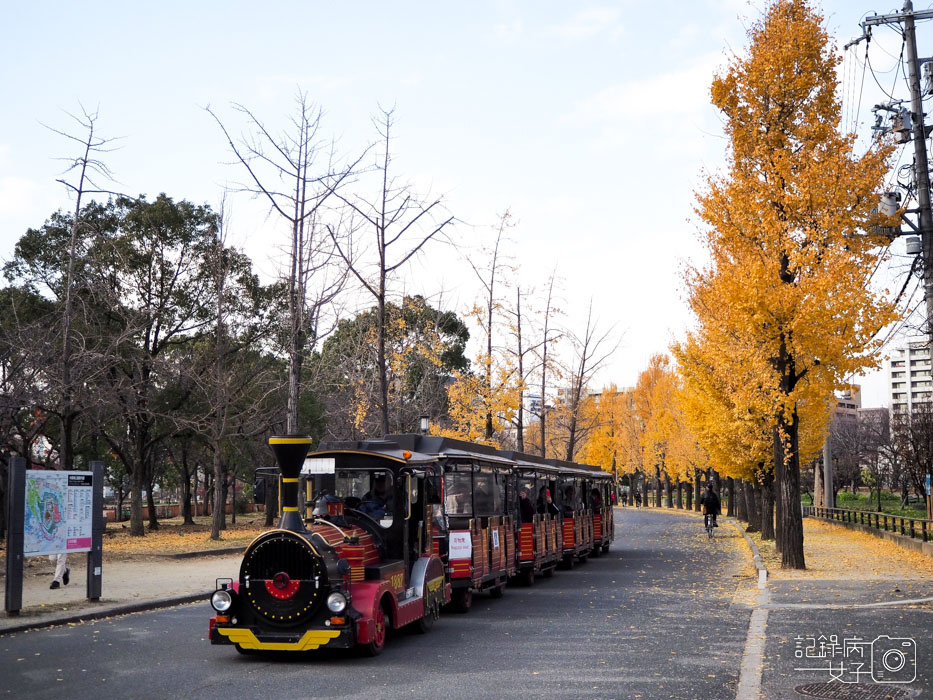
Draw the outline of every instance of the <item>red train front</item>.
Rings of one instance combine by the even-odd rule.
[[[327,450],[307,456],[310,438],[290,436],[269,439],[281,468],[282,516],[279,528],[260,535],[247,547],[237,581],[221,580],[210,601],[216,612],[209,625],[212,644],[234,644],[239,651],[268,650],[306,651],[325,647],[359,647],[374,655],[383,650],[388,629],[411,625],[425,632],[451,597],[442,562],[432,550],[435,506],[440,503],[440,476],[436,458],[400,449],[396,443],[382,440],[329,444]],[[299,510],[299,486],[303,476],[315,507],[308,529]]]

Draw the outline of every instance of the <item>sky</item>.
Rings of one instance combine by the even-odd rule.
[[[423,292],[462,314],[476,300],[477,286],[469,268],[455,255],[478,255],[504,210],[512,214],[508,248],[522,285],[541,288],[556,270],[565,325],[582,334],[590,302],[601,329],[612,331],[620,346],[597,381],[631,387],[654,353],[662,352],[691,325],[682,279],[685,265],[703,263],[693,205],[704,174],[722,168],[725,147],[720,116],[709,101],[709,83],[733,53],[746,49],[746,29],[761,16],[763,3],[717,0],[666,3],[479,0],[471,3],[267,1],[122,3],[101,1],[6,3],[0,57],[0,261],[9,259],[21,234],[74,203],[58,182],[75,145],[46,127],[81,134],[67,113],[98,110],[98,134],[119,139],[105,158],[118,191],[218,205],[224,189],[244,181],[219,128],[204,108],[209,105],[237,135],[244,130],[230,104],[243,103],[274,129],[285,129],[299,89],[324,110],[322,129],[347,156],[361,151],[377,137],[371,121],[381,108],[395,108],[395,166],[419,191],[441,196],[456,220],[451,236],[461,245],[459,254],[441,244],[430,246],[400,282],[406,292]],[[846,118],[867,140],[873,116],[868,109],[888,91],[906,98],[906,87],[895,71],[901,38],[879,28],[868,54],[879,84],[861,76],[864,44],[852,51],[840,69]],[[228,200],[230,240],[248,252],[262,275],[276,274],[276,251],[288,235],[258,201],[234,194]],[[819,4],[840,46],[860,34],[862,16],[892,8],[841,0]],[[884,371],[862,379],[864,406],[888,405]],[[898,241],[883,283],[898,288],[903,280],[903,241]],[[920,56],[933,55],[933,23],[919,26]]]

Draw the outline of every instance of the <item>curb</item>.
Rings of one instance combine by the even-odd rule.
[[[0,628],[0,637],[15,633],[60,625],[82,623],[120,615],[152,610],[207,600],[209,595],[207,592],[174,597],[113,606],[103,609],[80,612],[70,615],[63,615],[58,617],[35,620],[17,625]]]
[[[744,538],[752,553],[754,562],[758,573],[758,589],[764,589],[767,585],[768,571],[764,564],[758,547],[736,520],[730,519],[728,520]]]
[[[246,546],[218,549],[187,552],[170,554],[154,555],[174,559],[184,559],[219,555],[238,554],[242,554],[246,548]]]

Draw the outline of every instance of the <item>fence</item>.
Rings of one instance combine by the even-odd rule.
[[[933,540],[933,521],[929,520],[860,510],[803,506],[804,515],[860,525],[917,539],[927,542]]]

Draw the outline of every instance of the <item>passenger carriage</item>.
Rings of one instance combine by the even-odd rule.
[[[517,492],[526,491],[535,511],[531,522],[522,522],[518,514],[517,546],[519,578],[527,585],[533,584],[536,577],[542,575],[550,578],[562,557],[562,523],[559,509],[553,502],[552,494],[557,490],[559,482],[559,470],[551,461],[535,456],[517,452],[502,453],[514,461]]]
[[[515,540],[516,494],[513,473],[514,462],[493,448],[450,438],[409,434],[388,436],[400,445],[436,457],[443,472],[443,495],[446,535],[439,543],[438,553],[446,562],[452,594],[451,608],[461,613],[470,609],[474,592],[488,592],[491,597],[501,597],[509,579],[517,573]]]

